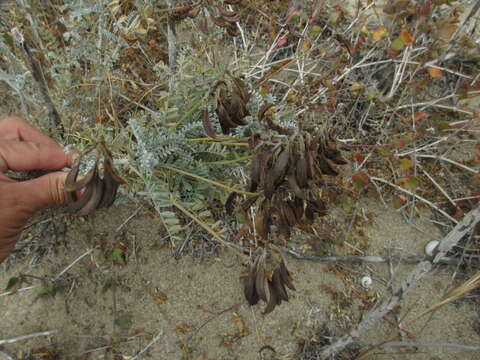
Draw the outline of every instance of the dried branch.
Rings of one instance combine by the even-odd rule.
[[[162,329],[161,331],[159,331],[157,335],[141,350],[131,359],[134,360],[135,360],[139,358],[143,354],[154,344],[163,336],[164,332]]]
[[[20,341],[26,340],[37,337],[49,336],[57,333],[59,331],[57,330],[50,330],[52,331],[47,331],[34,333],[13,338],[8,339],[0,340],[0,346],[6,344],[11,344]]]
[[[345,348],[366,331],[377,323],[387,314],[395,308],[416,285],[418,281],[424,277],[445,255],[450,249],[454,246],[468,233],[472,230],[480,220],[480,205],[465,216],[442,240],[437,248],[437,253],[431,261],[427,259],[418,264],[408,277],[402,284],[399,290],[389,299],[384,300],[377,308],[368,313],[353,331],[335,340],[323,349],[320,355],[320,359],[328,359]]]
[[[335,263],[339,262],[356,263],[375,263],[398,262],[409,264],[415,264],[426,260],[426,257],[422,256],[350,256],[352,255],[344,256],[318,256],[302,254],[292,249],[281,246],[274,246],[282,251],[291,255],[298,260],[304,260],[325,263]],[[448,257],[444,257],[438,262],[441,264],[452,265],[456,265],[460,264],[462,260]]]

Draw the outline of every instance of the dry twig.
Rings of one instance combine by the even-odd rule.
[[[395,308],[416,285],[418,281],[424,277],[445,255],[450,249],[454,246],[469,232],[473,229],[480,220],[480,205],[465,216],[442,240],[437,248],[437,252],[431,261],[427,259],[418,264],[408,277],[402,284],[399,290],[389,299],[384,300],[377,308],[365,315],[362,321],[358,324],[356,328],[349,333],[335,340],[323,349],[320,356],[321,359],[328,359],[342,350],[357,339],[367,330],[377,323],[387,314]]]

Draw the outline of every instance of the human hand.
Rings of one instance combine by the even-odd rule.
[[[67,174],[61,171],[53,172],[35,179],[24,181],[17,181],[5,175],[6,170],[19,171],[44,170],[58,170],[72,165],[72,158],[64,152],[62,147],[55,141],[34,128],[21,118],[15,117],[0,119],[0,263],[9,255],[18,239],[27,221],[38,211],[49,206],[67,202],[67,195],[63,188]]]

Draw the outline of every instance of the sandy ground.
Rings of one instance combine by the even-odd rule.
[[[297,288],[288,304],[283,304],[268,316],[262,315],[263,304],[251,307],[244,300],[240,274],[244,268],[235,254],[223,248],[214,255],[204,253],[203,257],[186,254],[176,261],[170,246],[165,240],[160,221],[143,209],[119,231],[115,230],[138,209],[129,205],[121,205],[106,212],[100,211],[86,220],[63,216],[61,210],[55,212],[55,221],[50,220],[51,214],[45,214],[37,219],[40,223],[26,231],[39,241],[57,245],[40,259],[29,255],[6,270],[0,269],[0,340],[43,331],[58,330],[55,335],[17,342],[0,347],[0,359],[8,359],[7,352],[21,359],[130,359],[159,334],[158,340],[142,355],[152,359],[301,359],[302,344],[310,343],[307,359],[315,359],[315,349],[321,346],[324,324],[336,335],[344,333],[348,327],[357,323],[367,311],[359,298],[368,299],[371,303],[391,296],[390,281],[395,290],[413,269],[413,265],[395,264],[344,265],[336,270],[329,265],[286,258]],[[480,345],[480,307],[478,298],[446,305],[430,315],[417,319],[418,314],[439,300],[446,291],[459,283],[451,280],[457,268],[444,266],[438,268],[422,280],[399,309],[362,337],[361,341],[374,344],[387,340],[442,344]],[[415,219],[415,226],[406,223],[403,217],[392,208],[385,208],[377,198],[361,203],[360,208],[371,215],[372,223],[364,228],[369,247],[365,254],[423,255],[423,248],[428,241],[442,238],[442,233],[426,219],[431,215],[427,212],[422,219]],[[480,359],[480,353],[456,348],[419,346],[402,348],[394,347],[373,349],[364,359],[473,360]],[[56,283],[58,288],[55,295],[39,296],[40,281],[31,279],[36,288],[7,296],[3,290],[11,277],[26,274],[52,279],[88,251],[92,251],[73,265]],[[115,264],[109,256],[114,247],[126,249],[126,265]],[[370,275],[373,279],[371,290],[365,290],[358,283],[363,275]],[[336,248],[335,253],[344,254],[350,252],[357,244]],[[405,330],[401,337],[394,325],[400,318]],[[66,233],[61,236],[53,234],[66,223]]]
[[[108,249],[121,242],[126,248],[127,265],[115,265],[98,249],[85,256],[61,277],[56,295],[39,297],[38,288],[0,297],[0,340],[47,330],[59,330],[56,335],[23,341],[4,346],[6,350],[20,358],[32,350],[60,351],[59,359],[75,358],[90,359],[127,359],[146,346],[151,337],[161,333],[160,338],[144,355],[153,359],[276,359],[298,359],[300,344],[321,340],[319,330],[325,324],[338,334],[343,332],[342,325],[358,323],[365,311],[358,297],[367,296],[371,299],[389,296],[387,284],[393,272],[393,287],[397,287],[414,266],[393,264],[391,272],[388,265],[346,265],[343,269],[348,276],[343,277],[329,265],[287,258],[287,264],[293,274],[297,290],[288,304],[283,304],[267,317],[261,314],[263,304],[251,307],[245,302],[239,276],[242,266],[237,256],[228,250],[220,250],[218,256],[206,255],[203,260],[187,254],[176,261],[169,246],[164,242],[159,220],[145,212],[140,212],[118,232],[114,231],[137,209],[130,206],[120,206],[107,213],[102,211],[86,221],[70,218],[56,218],[56,222],[68,220],[69,224],[64,243],[45,256],[36,265],[31,265],[29,257],[0,274],[0,285],[5,287],[9,278],[21,273],[50,278],[55,276],[95,244]],[[455,268],[442,267],[426,277],[399,310],[398,315],[406,329],[403,340],[421,343],[454,343],[466,345],[479,345],[480,335],[474,331],[474,324],[480,321],[474,301],[445,306],[433,314],[410,324],[417,314],[436,302],[452,285],[451,277]],[[417,218],[415,228],[405,223],[401,215],[393,209],[385,209],[378,201],[370,200],[360,207],[372,216],[373,222],[364,228],[370,244],[370,254],[422,254],[424,245],[432,239],[442,238],[439,230],[428,221]],[[465,359],[479,359],[479,353],[458,349],[411,347],[378,349],[367,355],[365,359]],[[393,314],[360,340],[368,342],[378,342],[398,333],[393,325],[396,320]],[[358,284],[361,277],[366,274],[373,276],[373,287],[367,292]],[[325,286],[347,296],[332,296]],[[111,280],[116,280],[118,286],[105,290]],[[268,348],[258,352],[265,345],[272,346],[274,353]],[[350,304],[344,305],[347,298],[353,299]],[[39,285],[39,280],[32,280],[33,285]],[[353,288],[359,296],[352,295]],[[402,340],[397,335],[392,340]]]

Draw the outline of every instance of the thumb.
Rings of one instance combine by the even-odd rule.
[[[67,194],[64,189],[65,181],[68,174],[64,172],[53,172],[35,179],[21,182],[15,184],[18,190],[19,198],[20,202],[30,211],[35,212],[41,210],[46,207],[58,204],[62,204],[67,202]]]

